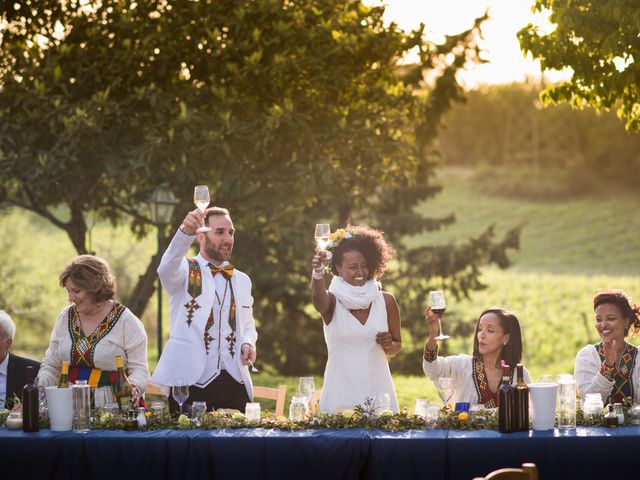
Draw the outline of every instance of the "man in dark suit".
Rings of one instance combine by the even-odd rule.
[[[26,383],[26,366],[33,366],[36,374],[39,369],[41,363],[9,353],[15,334],[15,325],[11,318],[4,310],[0,310],[0,408],[13,408],[14,394],[21,398],[23,388]]]

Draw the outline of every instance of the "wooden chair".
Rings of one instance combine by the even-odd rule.
[[[145,390],[145,394],[152,395],[156,395],[165,397],[169,396],[167,394],[161,390],[156,386],[150,383],[148,383],[146,388]]]
[[[285,385],[281,385],[277,388],[275,388],[256,386],[253,387],[253,391],[254,397],[267,399],[271,399],[276,401],[275,413],[276,416],[284,416],[285,403],[287,388]]]
[[[477,477],[473,480],[538,480],[538,474],[536,465],[532,463],[523,463],[521,468],[504,468],[496,470],[483,477]]]
[[[314,395],[312,400],[311,411],[313,414],[318,413],[319,401],[321,396],[322,390],[321,388],[314,392]]]

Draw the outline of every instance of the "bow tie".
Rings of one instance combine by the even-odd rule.
[[[218,273],[221,273],[224,277],[228,279],[233,275],[234,271],[234,267],[230,264],[227,265],[222,267],[217,267],[210,263],[208,265],[213,276],[214,276]]]

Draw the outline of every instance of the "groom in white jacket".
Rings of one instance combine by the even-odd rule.
[[[228,210],[214,206],[203,213],[198,208],[188,213],[163,256],[158,271],[162,284],[169,295],[170,317],[170,336],[151,379],[152,384],[163,386],[190,385],[188,403],[206,400],[208,409],[231,408],[244,411],[246,403],[253,398],[252,384],[247,365],[255,362],[257,334],[252,310],[251,282],[248,276],[234,268],[229,262],[233,248],[235,231]],[[198,241],[200,252],[195,258],[185,258],[194,239]],[[178,405],[170,398],[170,407],[174,412]],[[204,225],[211,229],[206,232],[197,232]]]

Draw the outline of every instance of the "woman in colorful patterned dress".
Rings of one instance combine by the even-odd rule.
[[[502,362],[509,365],[513,373],[513,381],[516,382],[515,366],[522,360],[522,341],[520,324],[514,313],[500,308],[490,308],[481,313],[476,328],[472,356],[462,354],[444,357],[438,356],[438,344],[435,338],[439,333],[439,316],[428,309],[426,319],[429,334],[423,357],[423,371],[435,383],[440,378],[451,378],[453,394],[451,398],[452,402],[467,402],[473,404],[482,404],[489,408],[497,408],[497,392],[502,376]],[[524,383],[529,383],[530,379],[528,371],[524,369]]]
[[[625,339],[630,333],[635,334],[640,330],[640,307],[634,304],[630,297],[620,290],[605,290],[598,293],[593,300],[595,316],[595,326],[601,341],[594,345],[588,345],[581,349],[576,358],[575,367],[575,377],[582,398],[586,398],[586,393],[600,393],[604,402],[621,402],[624,397],[631,398],[635,404],[640,402],[640,370],[637,363],[638,348],[626,342]]]
[[[320,411],[334,413],[363,404],[369,399],[376,401],[376,408],[389,409],[394,412],[399,411],[398,404],[387,358],[400,352],[402,347],[399,308],[393,295],[382,290],[377,280],[383,276],[393,252],[381,232],[370,227],[354,227],[337,230],[331,237],[332,243],[328,248],[333,254],[329,260],[326,250],[318,252],[311,263],[313,268],[311,285],[313,305],[322,316],[324,333],[328,355],[319,407]],[[324,284],[325,264],[331,259],[331,271],[334,275],[328,290]]]
[[[40,385],[57,385],[60,376],[62,361],[69,361],[69,381],[86,380],[93,388],[111,385],[116,381],[116,355],[122,356],[132,389],[132,401],[135,405],[145,389],[149,378],[147,359],[147,337],[142,323],[128,308],[114,301],[116,290],[115,279],[106,260],[90,255],[81,255],[72,259],[59,276],[59,284],[67,290],[70,306],[63,309],[56,320],[51,336],[50,343],[38,375]]]

